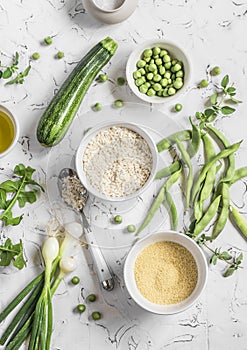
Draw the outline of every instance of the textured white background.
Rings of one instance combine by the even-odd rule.
[[[161,106],[161,110],[175,118],[178,123],[187,123],[187,117],[202,107],[202,103],[210,93],[211,86],[205,90],[196,89],[198,81],[208,75],[208,66],[220,65],[223,72],[228,73],[236,85],[243,103],[232,117],[219,120],[217,125],[233,143],[246,137],[246,95],[247,43],[245,38],[247,27],[247,0],[141,0],[134,14],[124,23],[112,26],[99,23],[86,13],[80,0],[45,0],[41,1],[19,0],[0,0],[0,42],[1,60],[9,61],[15,51],[20,52],[20,67],[26,67],[34,50],[40,52],[41,59],[31,63],[32,69],[23,86],[5,86],[0,80],[0,102],[13,111],[19,119],[21,130],[18,146],[7,158],[0,160],[0,180],[4,180],[19,161],[37,168],[41,183],[45,183],[48,153],[37,144],[34,134],[37,121],[53,95],[80,58],[97,42],[110,34],[119,44],[119,48],[111,63],[104,69],[112,79],[104,85],[93,84],[86,96],[78,114],[85,113],[97,100],[108,105],[118,97],[126,101],[140,102],[130,91],[127,86],[120,88],[113,81],[124,72],[127,58],[137,43],[154,38],[170,39],[182,44],[190,56],[193,63],[193,77],[189,92],[179,100],[184,106],[182,113],[172,114],[170,105]],[[192,350],[247,349],[247,315],[246,268],[225,280],[221,275],[221,266],[210,269],[207,287],[199,302],[190,309],[180,315],[165,317],[151,314],[139,308],[129,297],[123,285],[122,268],[126,252],[116,251],[111,256],[113,268],[118,277],[116,290],[111,293],[101,293],[91,266],[83,253],[79,254],[80,264],[75,272],[81,277],[81,285],[72,287],[66,279],[54,299],[55,316],[52,349],[132,350],[152,350],[175,349]],[[41,264],[38,245],[44,240],[46,222],[50,218],[48,201],[45,194],[34,205],[26,207],[24,219],[19,227],[7,229],[5,233],[14,240],[23,239],[28,263],[26,268],[20,272],[10,268],[0,268],[0,308],[7,304],[12,295],[37,273]],[[232,247],[246,253],[246,242],[229,222],[216,244],[226,248]],[[244,180],[232,189],[231,197],[242,213],[247,213],[246,198],[246,184]],[[88,305],[88,311],[80,316],[72,311],[76,304],[83,301],[81,290],[83,295],[93,291],[100,296],[96,305]],[[246,164],[246,140],[237,154],[237,167]],[[89,313],[95,309],[100,310],[104,315],[102,320],[95,323],[88,318]],[[46,47],[40,43],[48,35],[53,36],[53,45]],[[53,58],[58,49],[65,53],[65,59],[59,60]],[[0,332],[6,327],[2,323]]]

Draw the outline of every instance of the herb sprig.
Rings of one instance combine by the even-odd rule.
[[[31,68],[30,64],[23,72],[20,72],[18,67],[19,61],[19,56],[18,52],[16,52],[13,58],[13,61],[11,65],[9,66],[2,65],[1,60],[0,63],[0,79],[6,79],[6,80],[10,78],[15,74],[15,77],[7,82],[6,85],[19,84],[23,84],[24,82],[24,78],[28,75]]]
[[[5,243],[5,244],[0,246],[0,266],[9,266],[13,261],[13,265],[20,270],[21,269],[26,265],[26,263],[23,254],[23,247],[21,239],[18,244],[13,244],[10,238],[8,238]]]
[[[12,209],[16,202],[18,202],[20,208],[22,208],[28,203],[34,203],[38,197],[36,195],[38,191],[37,187],[43,191],[44,191],[42,186],[32,179],[32,176],[35,171],[36,170],[30,167],[26,167],[22,164],[18,164],[14,169],[14,173],[17,179],[15,181],[11,180],[7,180],[0,184],[0,220],[6,225],[18,225],[22,219],[23,214],[14,218],[12,214]],[[35,187],[28,190],[25,187],[30,185]]]

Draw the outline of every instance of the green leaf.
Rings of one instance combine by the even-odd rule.
[[[233,265],[231,265],[225,272],[223,275],[224,277],[228,277],[232,275],[234,272],[235,270],[236,272],[236,267]]]
[[[23,208],[27,202],[29,203],[33,203],[35,202],[37,198],[36,197],[36,193],[39,192],[35,189],[31,191],[21,191],[18,197],[18,201],[20,208]]]
[[[15,166],[14,171],[15,174],[22,177],[23,176],[28,175],[26,176],[31,177],[35,170],[36,169],[34,169],[29,166],[26,168],[23,164],[19,164]]]
[[[14,58],[12,66],[17,66],[19,62],[19,56],[18,52],[16,52]]]
[[[2,70],[1,72],[0,70],[0,80],[2,78],[3,74]]]
[[[230,96],[230,100],[235,103],[242,103],[242,101],[237,99],[232,96]]]
[[[23,217],[23,215],[22,215],[18,217],[13,218],[12,213],[11,211],[8,211],[4,212],[1,216],[1,220],[3,220],[3,221],[7,227],[9,225],[15,226],[18,225],[21,221]]]
[[[3,79],[7,79],[11,77],[12,76],[12,72],[10,68],[8,68],[3,72],[2,77]]]
[[[234,108],[227,106],[223,106],[221,109],[222,114],[227,115],[231,114],[236,110]]]
[[[25,72],[21,73],[22,78],[23,77],[27,76],[31,68],[30,64],[24,71]]]
[[[211,123],[212,122],[216,119],[217,115],[215,112],[214,114],[207,118],[207,122]]]
[[[228,87],[230,88],[226,88],[228,89],[226,90],[228,94],[230,94],[235,93],[236,89],[237,88],[232,87]]]
[[[206,109],[204,112],[204,113],[207,118],[214,114],[216,112],[212,109]]]
[[[212,105],[215,105],[217,103],[217,99],[218,95],[219,94],[215,93],[210,97],[210,101]]]
[[[8,180],[0,184],[0,189],[2,189],[6,191],[7,192],[13,193],[11,192],[16,192],[20,186],[21,182],[21,180],[14,181],[10,180]]]
[[[237,257],[236,262],[236,264],[240,265],[243,259],[243,253],[239,253],[241,254]]]
[[[6,209],[7,204],[6,199],[6,194],[5,190],[4,190],[0,188],[0,209]]]
[[[225,251],[220,254],[220,258],[224,259],[225,260],[231,260],[232,258],[231,254],[228,253],[230,252]]]
[[[13,261],[13,265],[19,269],[22,269],[26,264],[26,263],[23,256],[23,247],[21,239],[19,243],[20,244],[17,244],[13,245],[11,240],[8,238],[5,243],[5,244],[0,246],[0,266],[9,266]]]
[[[224,76],[221,82],[221,86],[225,89],[227,86],[229,82],[229,76],[227,75],[225,76]]]
[[[218,257],[217,259],[217,255],[213,255],[210,260],[210,263],[214,265],[216,265]]]

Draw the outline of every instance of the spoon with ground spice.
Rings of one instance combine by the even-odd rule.
[[[88,197],[88,193],[87,191],[80,181],[77,174],[75,170],[70,168],[65,168],[60,171],[58,178],[58,186],[60,194],[64,202],[80,215],[81,220],[83,224],[84,232],[85,237],[88,244],[88,247],[95,264],[97,274],[100,282],[102,286],[105,290],[110,291],[114,288],[114,280],[113,275],[109,267],[106,262],[100,249],[96,244],[96,240],[89,223],[83,211],[85,205]]]

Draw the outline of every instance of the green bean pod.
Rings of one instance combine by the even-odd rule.
[[[188,174],[186,184],[186,197],[185,210],[188,210],[189,208],[191,194],[191,190],[193,185],[193,172],[190,156],[186,150],[185,149],[182,143],[178,140],[177,141],[177,145],[181,154],[181,157],[183,161],[187,166],[189,171],[188,170]]]
[[[175,161],[175,162],[168,166],[169,167],[164,168],[157,172],[155,179],[159,179],[167,177],[171,175],[178,170],[181,166],[180,161]]]
[[[229,163],[225,172],[225,173],[224,177],[219,181],[221,182],[226,182],[231,180],[234,175],[235,169],[235,159],[234,154],[230,154],[228,157],[228,163]],[[216,138],[220,141],[222,145],[226,148],[230,146],[230,143],[224,135],[218,130],[211,125],[207,123],[206,127],[211,131],[212,131]]]
[[[191,131],[189,130],[183,130],[172,134],[166,138],[163,139],[157,143],[157,148],[158,152],[161,152],[170,148],[171,146],[175,144],[177,139],[181,141],[187,141],[191,139]]]
[[[240,168],[236,170],[235,170],[234,174],[232,178],[229,182],[229,184],[230,186],[241,179],[247,177],[247,168],[246,166],[241,168]]]
[[[214,217],[218,209],[221,198],[221,195],[219,195],[210,205],[208,209],[200,220],[196,223],[195,228],[193,234],[194,237],[198,236],[208,225]]]
[[[206,175],[208,171],[212,166],[214,164],[219,160],[227,157],[237,151],[242,141],[239,142],[232,145],[220,152],[215,156],[206,164],[204,165],[198,178],[193,187],[192,192],[192,201],[194,202],[196,194],[199,190],[202,184],[205,179]]]
[[[164,199],[165,196],[164,191],[164,185],[163,185],[160,190],[149,211],[149,212],[144,221],[136,233],[137,236],[149,223],[150,223],[153,218],[155,214],[159,208]]]
[[[203,214],[202,202],[197,198],[199,197],[200,199],[200,192],[198,192],[197,196],[196,196],[193,208],[194,212],[194,219],[195,217],[196,221],[199,221],[200,220]]]
[[[182,168],[180,164],[180,168],[170,176],[170,178],[165,182],[164,186],[167,191],[169,191],[173,184],[175,184],[178,180],[182,171]]]
[[[192,122],[191,118],[189,118],[192,128],[192,133],[191,142],[188,147],[188,149],[187,151],[191,159],[192,158],[193,158],[198,151],[200,146],[201,138],[201,132],[199,128]]]
[[[164,194],[165,194],[165,198],[164,203],[168,210],[171,220],[171,226],[172,230],[177,230],[178,224],[178,216],[176,206],[172,197],[170,193],[165,189]]]
[[[231,208],[231,215],[234,222],[238,228],[243,234],[247,239],[247,224],[243,217],[242,216],[239,212],[235,207],[231,205],[230,210]]]
[[[217,221],[216,222],[213,229],[212,236],[211,235],[212,239],[213,239],[217,238],[220,233],[221,233],[225,226],[227,221],[229,210],[230,200],[229,185],[223,182],[222,182],[220,187],[221,199],[221,206],[219,206],[220,210]]]

